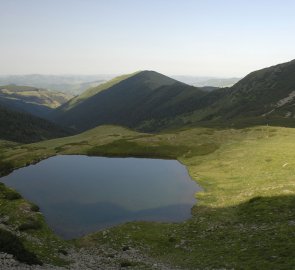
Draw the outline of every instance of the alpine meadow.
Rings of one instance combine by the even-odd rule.
[[[276,2],[263,0],[258,2],[222,0],[198,1],[161,0],[141,1],[72,1],[2,0],[0,4],[1,39],[0,54],[0,269],[63,270],[110,269],[189,270],[291,270],[295,268],[295,71],[294,36],[291,31],[295,26],[293,1]]]

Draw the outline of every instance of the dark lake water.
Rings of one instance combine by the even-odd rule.
[[[37,164],[16,170],[9,175],[0,179],[0,181],[20,192],[23,197],[39,205],[50,227],[59,235],[66,239],[73,238],[104,228],[129,221],[167,221],[172,222],[183,221],[191,216],[191,208],[195,202],[195,193],[200,189],[196,183],[192,181],[185,167],[176,160],[169,160],[134,158],[116,158],[92,157],[77,155],[70,156],[58,156],[52,157]]]

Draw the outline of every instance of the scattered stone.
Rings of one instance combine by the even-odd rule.
[[[130,247],[128,246],[123,246],[122,249],[124,251],[130,250]]]
[[[186,242],[187,241],[183,239],[180,241],[180,245],[184,245]]]
[[[84,248],[72,248],[65,250],[61,247],[57,250],[61,257],[69,262],[69,265],[61,267],[45,264],[41,266],[39,265],[27,265],[18,261],[10,254],[0,252],[0,269],[11,270],[109,270],[130,269],[137,270],[141,269],[166,270],[177,270],[182,268],[173,267],[157,261],[149,256],[143,250],[142,252],[127,245],[123,246],[121,250],[115,250],[107,245],[101,245],[99,246],[95,246]]]

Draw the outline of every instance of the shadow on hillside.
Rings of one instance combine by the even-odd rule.
[[[181,266],[196,269],[295,269],[295,196],[289,196],[263,197],[255,197],[246,202],[233,206],[222,208],[211,208],[195,205],[192,210],[193,218],[181,224],[173,224],[141,222],[126,224],[113,229],[111,232],[123,239],[127,232],[136,243],[140,238],[140,245],[149,246],[151,252],[165,260],[170,261],[173,257],[173,262]],[[132,229],[137,224],[138,232]]]
[[[192,209],[192,213],[194,218],[198,219],[198,215],[211,215],[211,214],[215,217],[224,217],[224,222],[228,217],[230,223],[234,224],[237,220],[237,222],[249,223],[254,222],[256,223],[263,222],[267,223],[272,222],[294,221],[294,230],[295,228],[295,195],[284,195],[286,196],[263,197],[260,196],[254,197],[247,201],[238,205],[228,207],[224,208],[212,208],[201,206],[195,205]]]
[[[199,127],[203,127],[221,129],[233,128],[240,129],[253,127],[258,126],[266,126],[285,127],[294,128],[295,126],[295,121],[293,118],[277,117],[253,117],[249,118],[243,118],[229,119],[218,121],[210,120],[206,120],[194,123],[192,123],[186,126],[188,128]]]

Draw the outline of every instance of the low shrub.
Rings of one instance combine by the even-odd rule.
[[[39,212],[40,210],[39,206],[35,204],[31,204],[30,208],[31,210],[31,211],[35,212]]]
[[[11,254],[19,261],[30,265],[34,265],[39,264],[37,265],[42,265],[42,262],[37,258],[35,254],[27,250],[22,243],[18,237],[12,234],[12,233],[2,229],[0,229],[0,251],[3,252]]]
[[[252,198],[248,201],[251,205],[251,203],[255,203],[260,201],[264,198],[260,196],[257,196]]]
[[[22,197],[19,193],[14,190],[7,187],[2,183],[0,183],[0,197],[7,200],[14,200],[21,199]]]
[[[13,171],[14,167],[14,166],[13,162],[9,161],[6,161],[0,160],[0,176],[2,176],[8,174]]]
[[[58,252],[59,253],[65,256],[69,255],[68,254],[68,252],[67,251],[63,249],[59,249]]]
[[[36,230],[41,229],[42,225],[40,221],[38,220],[32,219],[27,220],[25,223],[24,223],[20,225],[18,229],[21,231],[34,230]]]
[[[133,266],[133,263],[127,260],[125,260],[120,263],[120,267],[125,268],[126,267]]]
[[[17,192],[11,189],[6,189],[6,192],[5,190],[4,195],[5,199],[10,200],[17,200],[22,198],[22,196]]]

